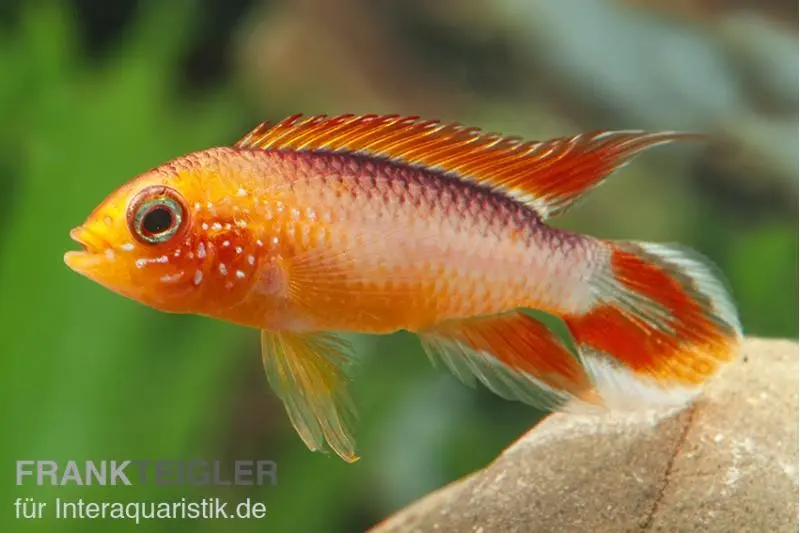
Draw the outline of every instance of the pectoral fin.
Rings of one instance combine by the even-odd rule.
[[[313,323],[317,318],[331,330],[337,326],[329,326],[331,317],[348,316],[349,326],[357,322],[362,331],[378,330],[386,323],[404,322],[402,316],[413,315],[421,284],[434,282],[436,273],[425,274],[407,269],[416,259],[438,253],[440,246],[440,234],[435,228],[409,233],[405,226],[376,220],[367,227],[345,227],[348,240],[330,239],[285,260],[285,274],[287,281],[287,295],[293,306],[302,310],[303,316]]]
[[[262,359],[269,383],[275,392],[283,401],[291,422],[300,436],[312,451],[322,450],[325,442],[345,461],[351,463],[356,461],[355,442],[350,429],[350,422],[355,416],[355,410],[346,390],[346,371],[351,362],[346,343],[334,334],[323,332],[305,332],[301,333],[261,330]]]

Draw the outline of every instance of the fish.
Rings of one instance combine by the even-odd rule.
[[[359,459],[354,437],[358,414],[348,388],[356,367],[351,347],[342,334],[387,334],[405,330],[418,336],[425,355],[470,387],[479,383],[501,397],[548,411],[589,413],[685,406],[696,398],[707,381],[738,356],[743,335],[736,305],[723,273],[705,256],[681,244],[606,239],[559,228],[548,221],[566,212],[643,151],[671,142],[703,140],[703,134],[673,131],[601,130],[537,141],[483,131],[476,127],[406,115],[294,115],[275,122],[262,122],[235,143],[187,153],[144,172],[113,190],[70,235],[82,249],[65,252],[64,261],[71,270],[118,294],[160,311],[209,317],[260,331],[262,361],[268,384],[283,403],[290,422],[309,450],[335,454],[350,464]],[[542,315],[564,325],[566,334],[556,334]]]

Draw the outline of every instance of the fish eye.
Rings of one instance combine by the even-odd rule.
[[[157,244],[165,242],[172,238],[183,226],[186,211],[181,197],[174,190],[161,186],[155,186],[143,190],[131,201],[128,211],[128,222],[133,236],[138,240],[146,244]]]

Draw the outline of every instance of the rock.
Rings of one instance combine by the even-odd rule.
[[[419,500],[374,527],[372,533],[419,532],[613,532],[644,531],[685,532],[798,532],[798,346],[794,341],[751,339],[746,340],[742,357],[709,383],[705,392],[693,405],[679,412],[625,414],[601,418],[556,413],[537,425],[487,467]]]

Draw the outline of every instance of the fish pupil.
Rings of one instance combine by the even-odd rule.
[[[159,234],[169,229],[173,223],[173,216],[170,210],[166,207],[162,206],[158,206],[147,213],[142,220],[142,227],[147,233],[154,234]]]

